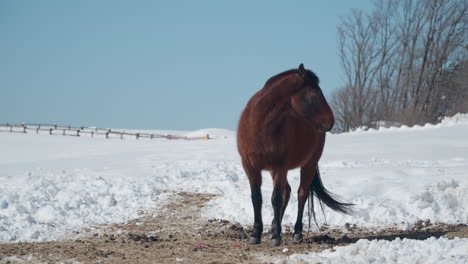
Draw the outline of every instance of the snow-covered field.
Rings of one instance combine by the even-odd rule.
[[[192,137],[208,133],[214,139],[189,141],[160,139],[156,140],[114,139],[23,134],[0,133],[0,242],[37,241],[64,239],[72,231],[80,228],[129,220],[165,204],[167,190],[215,193],[220,195],[205,211],[205,217],[226,219],[246,225],[252,224],[253,219],[248,182],[242,169],[236,148],[235,132],[222,129],[205,129],[200,131],[176,133]],[[356,132],[328,136],[320,166],[324,187],[356,204],[356,215],[347,216],[324,210],[329,226],[341,228],[346,223],[377,229],[392,226],[409,230],[416,221],[429,219],[433,222],[454,223],[468,223],[468,114],[444,119],[441,124],[410,128],[406,127]],[[364,263],[379,255],[388,261],[405,259],[409,253],[423,263],[429,251],[436,255],[441,250],[455,255],[446,259],[458,263],[468,260],[468,239],[449,240],[442,238],[422,241],[405,240],[385,241],[360,241],[353,245],[337,248],[335,252],[325,252],[307,257],[326,263],[335,263],[347,255],[362,258]],[[272,210],[268,201],[272,191],[271,177],[264,172],[263,195],[265,200],[263,211],[265,224],[271,222]],[[289,225],[294,223],[297,210],[296,191],[293,192],[282,223]],[[298,170],[289,172],[288,179],[294,191],[299,184]],[[294,254],[290,260],[301,263],[303,256]],[[320,222],[324,223],[322,215],[318,213]],[[412,247],[412,252],[403,249]],[[383,259],[375,258],[377,263]]]

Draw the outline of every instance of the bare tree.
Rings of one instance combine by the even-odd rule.
[[[354,10],[347,16],[343,18],[338,28],[339,51],[346,82],[342,89],[350,91],[336,92],[333,106],[335,111],[346,113],[345,130],[360,126],[373,126],[378,121],[396,121],[411,125],[422,122],[434,122],[442,115],[451,111],[446,111],[451,103],[461,104],[452,97],[447,96],[447,83],[452,87],[457,85],[446,78],[461,78],[459,73],[467,54],[466,43],[466,5],[464,0],[386,0],[375,2],[375,9],[370,15]],[[453,72],[453,65],[458,65],[458,75],[449,73]],[[349,97],[345,105],[342,97],[345,93]],[[339,109],[346,107],[346,111]]]
[[[353,10],[351,15],[342,19],[342,24],[338,27],[339,47],[339,52],[346,79],[346,85],[344,89],[349,90],[340,94],[348,96],[346,99],[350,110],[347,117],[350,119],[346,121],[352,127],[369,124],[372,119],[374,100],[370,95],[374,93],[372,84],[376,74],[376,70],[375,59],[378,55],[375,43],[376,26],[372,23],[370,23],[371,17],[366,15],[361,11]]]
[[[434,97],[441,99],[432,101],[435,102],[431,106],[431,110],[439,116],[449,116],[461,112],[465,113],[468,112],[468,60],[464,60],[463,62],[456,64],[452,64],[449,69],[447,69],[442,72],[441,77],[435,85]]]
[[[331,100],[330,105],[334,112],[335,124],[333,128],[332,132],[336,132],[349,131],[351,128],[356,127],[357,124],[353,124],[352,111],[352,97],[351,95],[353,90],[349,87],[345,87],[347,88],[340,89],[334,92]]]

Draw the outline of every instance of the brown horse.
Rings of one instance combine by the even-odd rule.
[[[344,213],[350,213],[352,204],[341,202],[325,189],[320,178],[318,163],[323,150],[325,139],[325,133],[333,128],[334,116],[321,91],[318,78],[314,73],[307,69],[301,64],[298,69],[289,70],[270,78],[262,89],[251,98],[241,116],[237,134],[237,143],[243,167],[248,177],[251,189],[251,195],[254,211],[254,223],[253,232],[249,240],[250,244],[260,244],[263,227],[261,211],[262,203],[261,187],[262,181],[261,170],[268,170],[271,174],[273,180],[274,188],[271,200],[274,211],[274,218],[272,222],[271,246],[278,246],[281,241],[281,222],[290,197],[291,188],[287,180],[287,174],[288,170],[300,167],[301,180],[298,192],[298,212],[293,239],[297,243],[302,241],[302,235],[303,225],[302,220],[305,203],[308,197],[313,198],[314,194],[322,202],[334,210]],[[313,213],[313,201],[310,205]]]

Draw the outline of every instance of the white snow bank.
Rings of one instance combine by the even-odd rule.
[[[338,246],[333,248],[333,250],[327,250],[320,253],[298,254],[294,254],[282,260],[265,258],[265,261],[276,263],[291,263],[295,264],[304,263],[387,263],[424,263],[428,264],[445,263],[461,264],[468,263],[468,239],[461,239],[457,238],[453,239],[441,238],[437,239],[432,237],[426,240],[396,239],[392,241],[382,240],[370,240],[360,239],[357,243],[346,246]]]
[[[142,214],[141,210],[149,210],[163,203],[166,195],[160,192],[155,184],[145,180],[117,178],[111,175],[101,175],[91,171],[83,169],[68,171],[52,171],[39,169],[34,171],[27,172],[22,186],[11,189],[0,187],[0,241],[34,241],[53,240],[62,236],[67,232],[88,226],[120,222],[137,217]]]
[[[433,124],[428,123],[423,125],[415,125],[411,127],[405,126],[407,125],[397,126],[385,127],[381,127],[377,129],[372,128],[366,129],[368,128],[358,128],[349,133],[359,133],[368,132],[372,133],[379,132],[402,132],[410,130],[422,130],[434,128],[446,127],[458,125],[468,125],[468,114],[459,113],[451,117],[445,117],[441,119],[439,123]]]
[[[440,125],[441,126],[451,126],[461,124],[468,124],[468,114],[465,114],[459,113],[451,117],[445,117],[441,120]]]
[[[225,129],[215,128],[210,128],[206,129],[203,129],[191,132],[184,133],[184,136],[191,138],[201,137],[207,135],[209,135],[211,139],[222,138],[235,138],[236,135],[234,131]]]

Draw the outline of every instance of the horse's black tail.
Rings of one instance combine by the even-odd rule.
[[[308,206],[309,212],[309,230],[310,228],[310,223],[311,223],[310,219],[311,211],[315,223],[318,226],[314,209],[314,205],[313,198],[314,195],[318,198],[321,209],[325,218],[324,210],[323,207],[323,203],[332,209],[341,213],[348,214],[353,214],[353,208],[352,208],[354,204],[350,203],[343,202],[343,198],[339,196],[328,191],[323,185],[318,167],[317,169],[310,187],[310,191],[308,199],[309,207]]]

